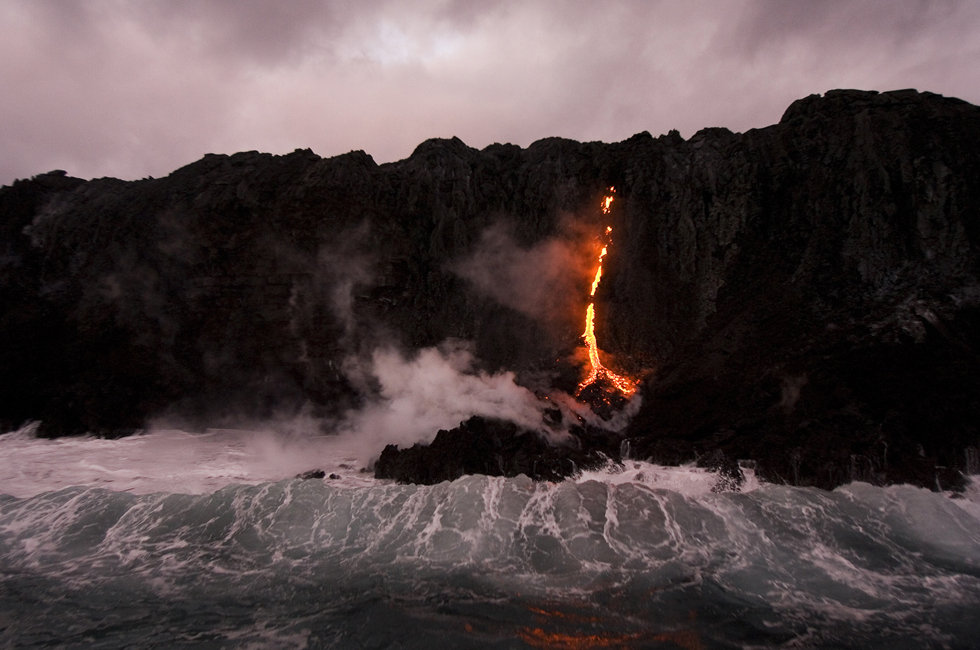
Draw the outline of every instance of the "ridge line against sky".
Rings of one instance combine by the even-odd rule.
[[[821,0],[724,0],[591,2],[584,0],[473,2],[462,0],[261,1],[257,0],[0,0],[0,185],[58,168],[82,178],[163,176],[209,152],[265,151],[279,154],[308,147],[324,157],[362,148],[380,163],[403,159],[427,138],[456,136],[477,149],[499,141],[525,146],[543,137],[560,136],[582,141],[620,141],[642,130],[657,135],[676,128],[687,138],[702,127],[723,126],[738,132],[774,124],[792,100],[834,88],[890,89],[917,88],[980,103],[980,2],[941,0]]]

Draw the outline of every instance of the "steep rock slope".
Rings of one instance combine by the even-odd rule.
[[[777,126],[733,137],[692,138],[691,166],[663,170],[669,179],[635,201],[637,229],[664,226],[666,230],[629,239],[638,248],[614,279],[617,325],[610,324],[611,336],[627,347],[645,339],[663,346],[655,379],[649,382],[644,413],[633,424],[631,433],[641,439],[634,453],[677,459],[718,446],[735,456],[763,460],[762,471],[770,478],[832,486],[851,479],[882,480],[899,477],[930,485],[955,483],[956,473],[935,472],[934,466],[963,467],[978,439],[976,420],[980,385],[978,310],[978,120],[976,107],[911,91],[877,94],[838,91],[794,102]],[[643,287],[657,287],[647,300],[634,300]],[[650,318],[653,312],[674,314],[674,319]]]

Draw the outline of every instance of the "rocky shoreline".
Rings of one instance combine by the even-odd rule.
[[[581,376],[580,340],[587,262],[577,263],[582,243],[605,224],[596,203],[607,187],[616,186],[616,202],[608,217],[616,233],[596,296],[596,338],[615,369],[643,379],[637,416],[613,436],[574,430],[581,446],[557,453],[486,418],[438,434],[429,449],[385,451],[378,470],[423,480],[476,471],[558,476],[628,442],[634,456],[672,465],[700,458],[752,459],[765,480],[829,488],[854,480],[953,489],[980,467],[980,107],[930,93],[838,90],[794,101],[778,124],[740,134],[708,127],[690,138],[642,133],[619,143],[582,143],[549,137],[524,148],[497,144],[478,151],[456,139],[424,141],[408,159],[379,166],[362,151],[325,159],[305,149],[281,157],[253,152],[205,157],[160,179],[84,181],[57,170],[0,189],[0,422],[5,431],[41,419],[43,435],[124,435],[160,418],[202,426],[301,413],[328,423],[370,401],[377,388],[350,370],[352,363],[383,343],[410,354],[452,338],[470,341],[482,372],[512,371],[520,386],[573,392]]]

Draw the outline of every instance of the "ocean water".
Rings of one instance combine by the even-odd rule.
[[[830,492],[757,483],[751,478],[742,492],[712,492],[717,477],[695,468],[666,468],[635,461],[556,484],[474,476],[425,488],[380,482],[359,471],[360,451],[331,438],[297,440],[241,431],[159,432],[113,442],[88,438],[48,441],[21,430],[0,437],[0,647],[611,648],[967,648],[980,646],[980,500],[976,486],[960,500],[909,486],[878,487],[857,483]],[[336,474],[337,479],[303,480],[288,477],[316,466]]]

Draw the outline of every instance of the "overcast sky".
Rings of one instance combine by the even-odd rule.
[[[725,126],[738,132],[775,123],[793,99],[841,87],[883,90],[913,87],[980,103],[980,2],[933,0],[720,0],[714,1],[482,0],[0,0],[0,185],[59,167],[80,178],[161,176],[206,154],[256,149],[280,154],[307,146],[323,157],[362,148],[380,163],[406,158],[426,138],[457,136],[474,148],[505,141],[524,146],[548,136],[617,142],[645,129],[655,136],[677,128],[685,138],[704,126]]]

